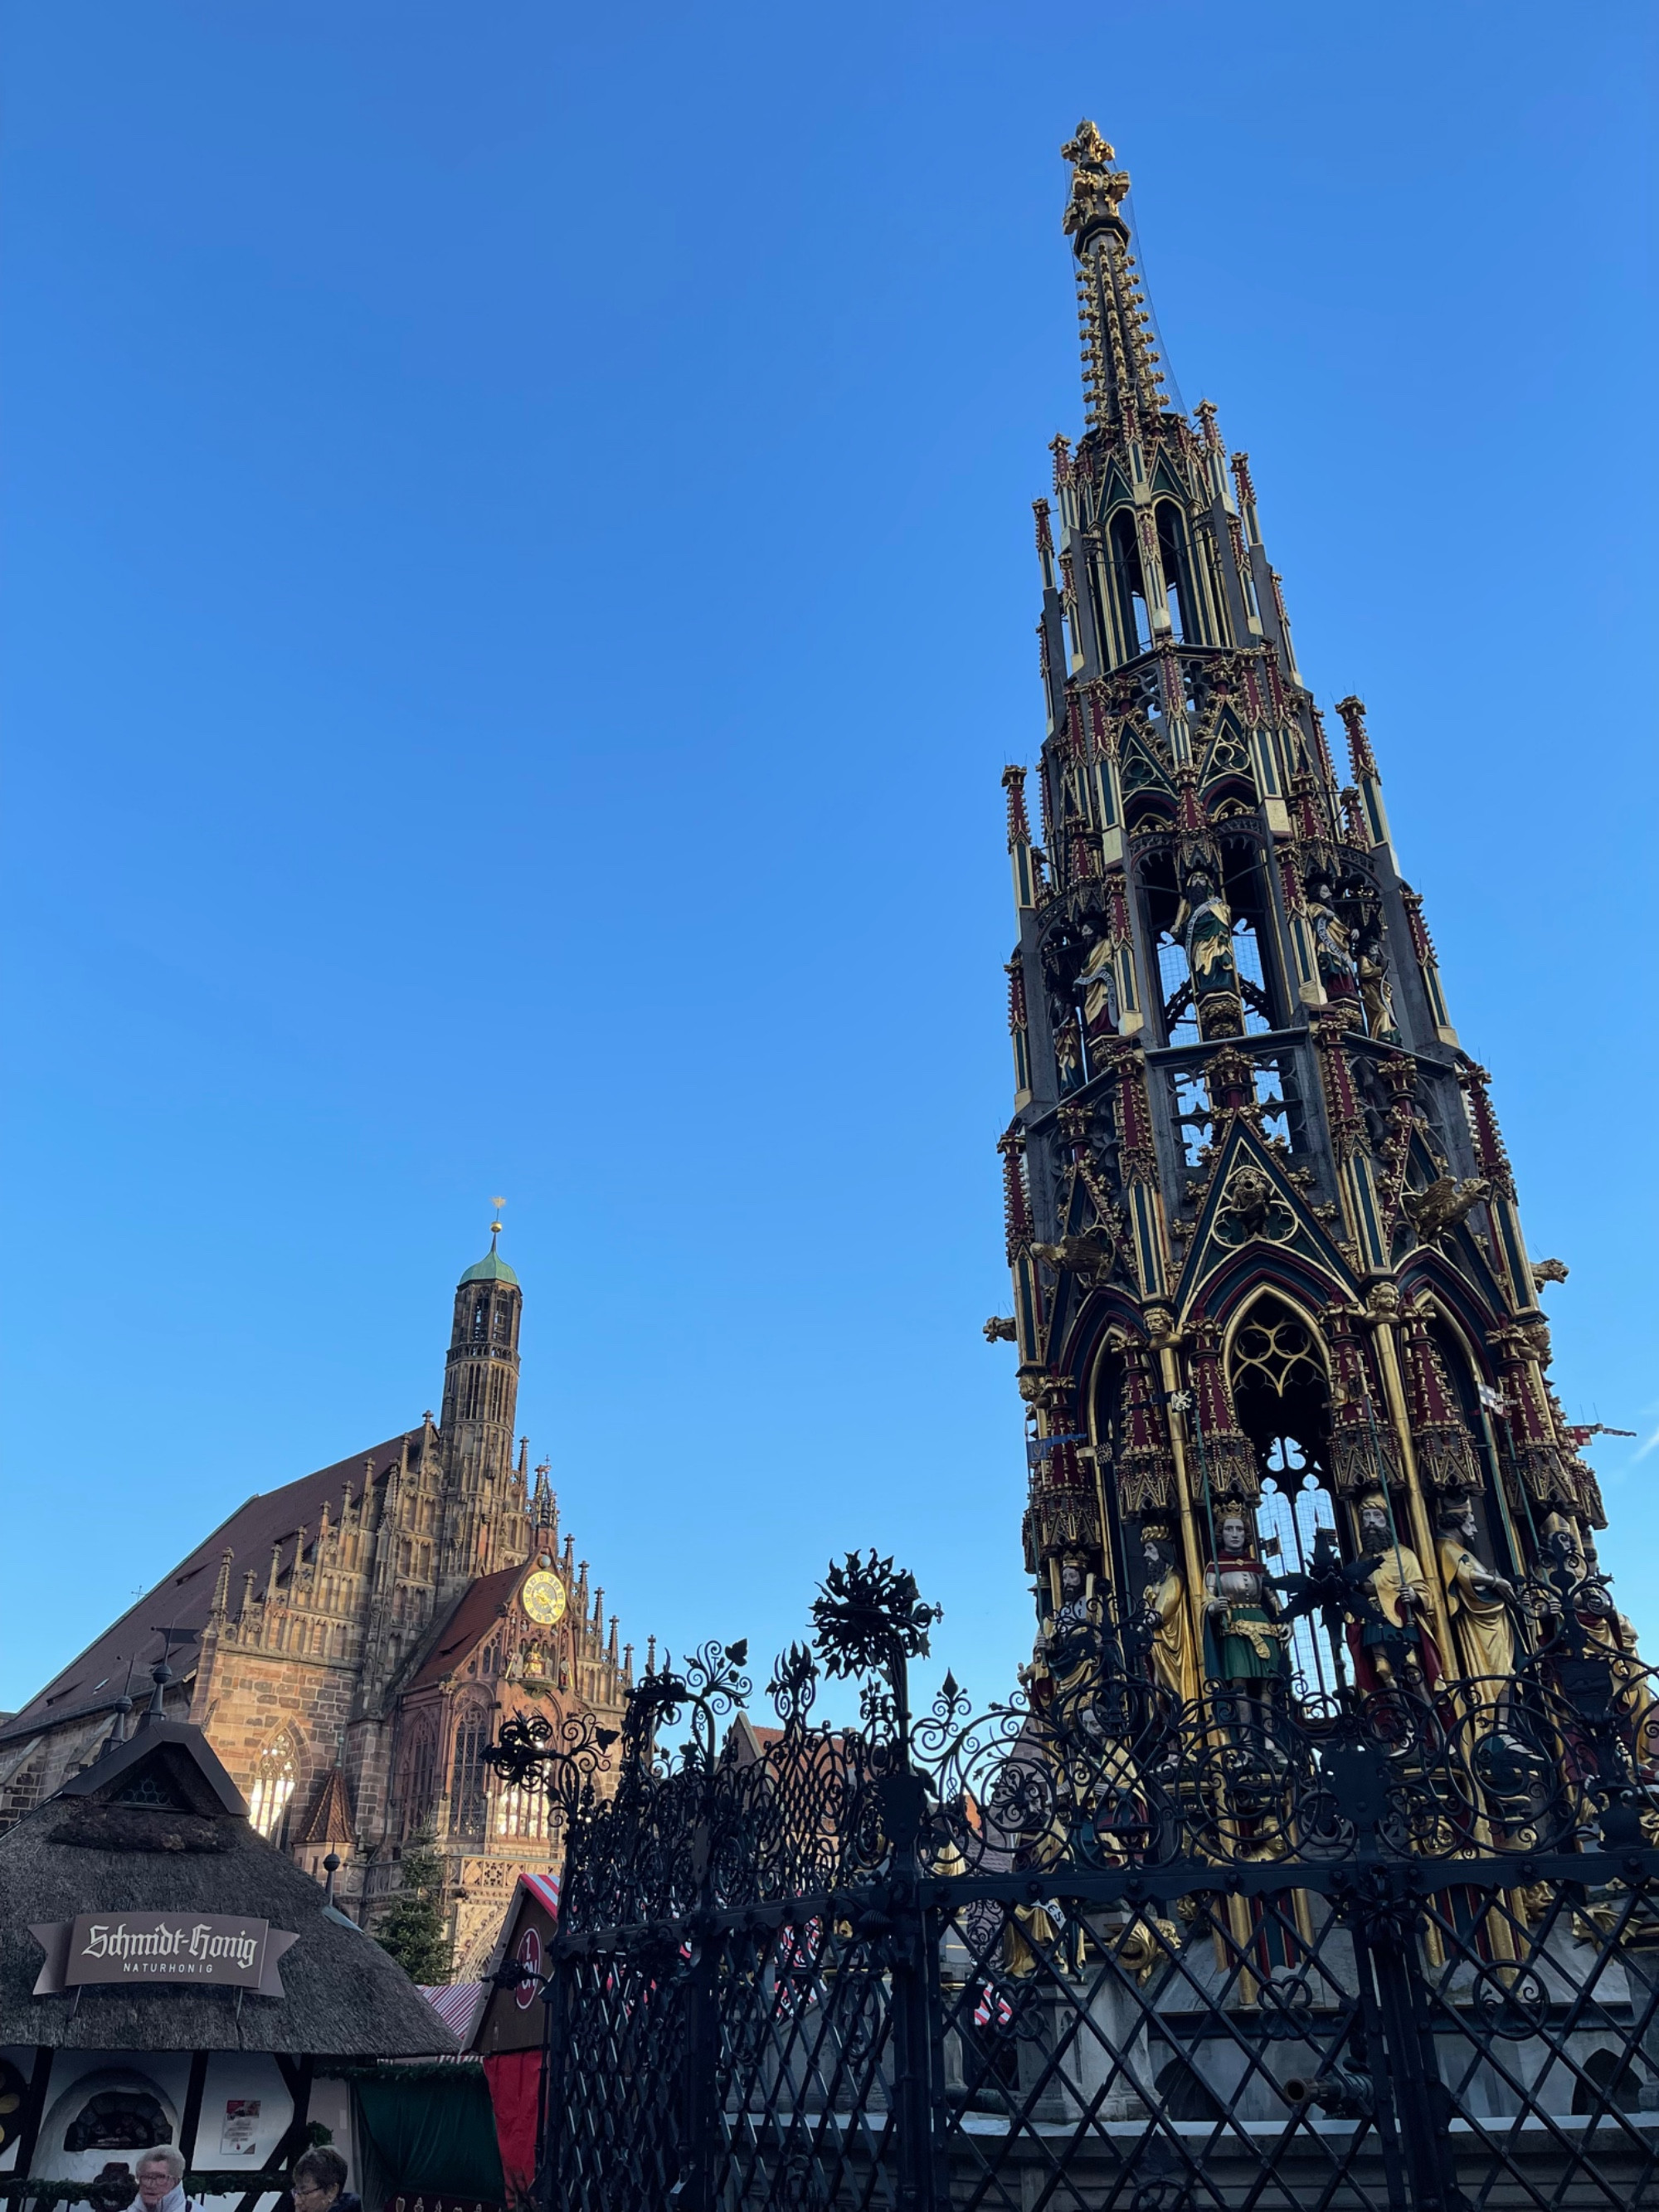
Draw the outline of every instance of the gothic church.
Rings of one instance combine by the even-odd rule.
[[[551,1720],[587,1707],[605,1726],[618,1726],[633,1663],[559,1520],[544,1466],[530,1474],[526,1445],[514,1451],[522,1293],[514,1270],[498,1255],[499,1221],[488,1254],[457,1285],[441,1415],[244,1504],[15,1715],[0,1723],[0,1827],[49,1796],[126,1725],[132,1695],[149,1693],[152,1663],[167,1661],[167,1711],[200,1724],[248,1800],[253,1821],[315,1874],[337,1856],[336,1899],[372,1924],[377,1905],[398,1887],[400,1848],[418,1830],[430,1826],[444,1867],[457,1978],[471,1978],[487,1960],[520,1868],[545,1870],[557,1857],[544,1797],[502,1787],[482,1758],[509,1712],[537,1710]]]

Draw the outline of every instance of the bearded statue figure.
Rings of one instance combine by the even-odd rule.
[[[1143,1594],[1143,1624],[1149,1638],[1152,1669],[1156,1683],[1178,1707],[1190,1704],[1201,1694],[1202,1682],[1184,1580],[1176,1564],[1176,1554],[1164,1529],[1152,1523],[1142,1529],[1142,1557],[1146,1570]]]
[[[1389,1501],[1382,1490],[1373,1490],[1358,1502],[1358,1549],[1371,1569],[1363,1585],[1364,1607],[1361,1619],[1347,1631],[1360,1688],[1369,1690],[1430,1686],[1443,1670],[1425,1624],[1432,1599],[1425,1572],[1414,1551],[1401,1541]]]

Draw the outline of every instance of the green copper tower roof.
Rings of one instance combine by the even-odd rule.
[[[514,1270],[499,1255],[496,1243],[503,1224],[498,1220],[491,1224],[492,1245],[485,1257],[465,1272],[457,1288],[469,1284],[489,1281],[498,1281],[518,1286],[518,1279]]]

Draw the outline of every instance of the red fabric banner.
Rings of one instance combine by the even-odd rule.
[[[527,2197],[534,2175],[542,2061],[541,2050],[533,2048],[484,2056],[483,2063],[490,2096],[508,2203],[517,2204]]]

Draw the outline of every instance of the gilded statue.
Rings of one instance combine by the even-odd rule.
[[[1142,1556],[1147,1571],[1143,1592],[1143,1624],[1150,1640],[1150,1655],[1154,1680],[1178,1705],[1186,1705],[1201,1695],[1202,1678],[1183,1582],[1173,1547],[1149,1528],[1142,1534]]]
[[[1474,1206],[1490,1195],[1492,1187],[1488,1179],[1478,1176],[1458,1180],[1444,1173],[1421,1191],[1407,1191],[1402,1194],[1401,1206],[1420,1242],[1429,1244],[1463,1221]]]
[[[1480,1560],[1474,1547],[1478,1534],[1473,1504],[1466,1498],[1447,1506],[1440,1516],[1439,1565],[1459,1671],[1467,1677],[1510,1679],[1514,1670],[1516,1637],[1512,1607],[1519,1604],[1516,1590],[1507,1579]]]
[[[1373,929],[1362,938],[1357,951],[1356,969],[1360,997],[1364,1009],[1368,1033],[1378,1041],[1396,1043],[1402,1042],[1396,1018],[1381,933]]]
[[[1085,1035],[1093,1039],[1117,1032],[1119,1017],[1116,983],[1113,963],[1113,950],[1109,933],[1085,921],[1081,933],[1090,948],[1078,978],[1077,989],[1083,1006]]]

